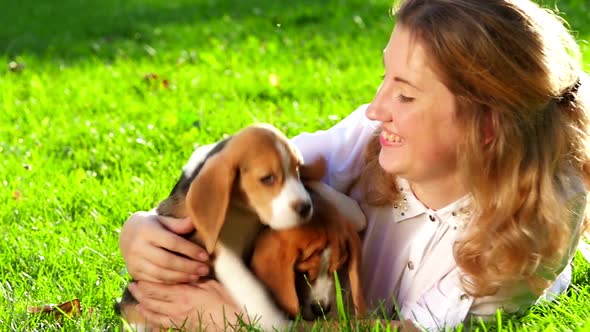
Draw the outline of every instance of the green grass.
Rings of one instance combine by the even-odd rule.
[[[370,101],[382,74],[381,53],[392,28],[388,0],[313,0],[272,2],[263,0],[126,0],[0,1],[0,115],[0,273],[0,330],[115,330],[120,323],[111,306],[128,279],[118,248],[118,237],[122,224],[133,211],[150,209],[167,194],[196,143],[209,143],[254,121],[271,122],[292,136],[300,132],[328,128],[360,104]],[[499,321],[477,326],[482,331],[522,330],[590,330],[590,268],[578,257],[575,262],[574,287],[551,306],[533,309],[519,317],[502,317]],[[585,0],[558,1],[559,6],[577,34],[585,56],[586,71],[590,69],[590,37],[590,7]],[[83,307],[93,311],[61,324],[26,313],[29,306],[63,302],[79,297]]]

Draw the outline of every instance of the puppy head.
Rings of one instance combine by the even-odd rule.
[[[300,312],[303,319],[308,320],[314,320],[319,317],[326,317],[331,313],[332,307],[336,305],[336,288],[334,280],[334,275],[329,271],[330,263],[332,256],[332,248],[326,247],[308,259],[298,264],[296,268],[296,288],[297,294],[300,304]]]
[[[317,252],[326,246],[327,238],[323,232],[316,232],[312,224],[306,224],[294,228],[277,231],[277,230],[266,229],[260,233],[256,240],[250,265],[254,273],[270,291],[278,305],[291,316],[295,317],[300,311],[300,305],[296,285],[298,274],[296,269],[303,259],[315,257]]]
[[[239,175],[238,191],[244,202],[255,211],[263,223],[274,229],[283,229],[295,226],[308,221],[311,217],[313,210],[312,202],[299,177],[299,170],[302,165],[302,158],[297,149],[289,142],[285,136],[273,127],[266,125],[260,125],[244,130],[241,135],[239,144],[247,148],[240,151],[242,155],[239,159],[237,168]]]
[[[311,320],[326,315],[336,306],[334,276],[335,271],[339,272],[338,276],[342,282],[344,297],[351,299],[347,306],[354,309],[356,316],[365,315],[365,302],[360,286],[359,268],[360,256],[360,239],[353,225],[341,216],[334,207],[312,193],[312,199],[316,208],[311,223],[282,231],[268,230],[259,236],[255,245],[251,266],[255,274],[269,289],[280,307],[290,315],[295,316],[300,313],[304,319]]]
[[[282,133],[270,125],[257,125],[245,128],[228,140],[220,151],[208,158],[190,186],[187,196],[189,214],[193,219],[207,250],[212,252],[224,222],[227,210],[231,203],[241,206],[257,214],[262,223],[274,229],[284,229],[308,222],[313,212],[312,202],[299,177],[299,168],[302,162],[301,155]]]
[[[297,292],[301,308],[301,314],[304,319],[311,320],[321,317],[338,317],[335,309],[337,305],[336,296],[335,273],[337,273],[344,303],[347,312],[353,313],[358,317],[364,316],[366,311],[365,302],[360,283],[360,268],[361,246],[360,239],[353,224],[345,219],[337,220],[342,217],[336,214],[333,210],[329,215],[323,214],[323,219],[332,216],[334,223],[330,222],[324,227],[328,240],[325,248],[312,257],[299,263],[296,269],[299,273],[297,277]]]

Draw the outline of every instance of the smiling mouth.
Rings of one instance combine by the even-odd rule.
[[[385,141],[393,143],[400,143],[404,141],[405,140],[401,137],[397,135],[383,131],[382,133],[381,131],[381,136]]]

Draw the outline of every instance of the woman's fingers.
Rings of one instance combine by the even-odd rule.
[[[189,240],[169,231],[162,229],[156,237],[152,237],[151,242],[155,245],[164,249],[181,254],[189,258],[203,262],[207,262],[209,260],[209,256],[205,249],[194,243]]]
[[[126,222],[123,227],[120,238],[120,246],[122,255],[126,263],[129,274],[136,280],[148,280],[163,283],[178,283],[195,282],[201,276],[209,275],[209,269],[206,263],[209,259],[207,252],[202,248],[174,232],[181,232],[190,231],[193,226],[189,219],[176,219],[168,217],[157,216],[153,210],[149,212],[139,212],[132,215]]]
[[[145,308],[142,304],[138,304],[136,308],[141,315],[145,317],[145,318],[151,325],[159,327],[166,329],[177,329],[182,330],[190,326],[189,317],[185,317],[184,320],[179,320],[178,322],[173,318],[151,310]]]
[[[182,327],[182,319],[187,320],[188,316],[181,318],[180,324],[176,321],[179,309],[171,300],[170,295],[164,299],[157,298],[158,295],[162,295],[155,290],[150,287],[149,283],[143,282],[140,286],[136,281],[128,286],[129,290],[139,303],[136,308],[141,315],[142,315],[153,325],[167,328],[172,327]]]
[[[164,216],[158,216],[159,222],[167,229],[177,234],[186,234],[196,229],[190,218],[177,219],[175,218]]]
[[[144,307],[150,310],[156,310],[163,314],[171,314],[168,312],[158,310],[158,308],[165,309],[169,303],[175,299],[175,293],[173,290],[174,285],[167,285],[146,281],[134,281],[129,286],[129,290],[134,296],[138,302],[143,304]]]
[[[155,214],[147,212],[141,211],[133,214],[128,219],[123,225],[119,239],[120,250],[124,259],[128,263],[134,258],[133,254],[141,244],[145,243],[145,237],[149,236],[149,230],[155,226],[153,225],[158,223],[155,218]]]
[[[158,327],[167,328],[173,328],[177,327],[170,317],[161,314],[147,309],[141,304],[136,305],[136,309],[150,324]]]
[[[148,256],[153,263],[164,269],[183,273],[204,276],[208,275],[209,271],[208,265],[202,262],[190,259],[179,255],[173,252],[156,247],[151,247],[146,249],[145,256]]]
[[[202,275],[198,274],[175,271],[161,267],[147,260],[138,261],[138,267],[136,268],[136,272],[133,278],[137,280],[142,280],[154,282],[170,284],[185,283],[195,282],[199,280]]]
[[[205,263],[200,262],[183,257],[162,248],[160,246],[147,243],[142,245],[138,239],[138,244],[134,247],[129,256],[133,258],[127,260],[127,268],[129,272],[134,279],[155,281],[167,283],[190,282],[197,281],[199,277],[208,275],[209,269]]]
[[[194,286],[183,284],[169,285],[144,281],[136,281],[129,285],[129,290],[144,309],[163,315],[171,317],[175,317],[180,316],[185,317],[196,307],[203,305],[202,300],[197,297],[204,291]]]
[[[142,281],[136,281],[129,285],[129,290],[139,303],[137,309],[149,322],[157,326],[170,327],[179,327],[185,324],[187,328],[193,326],[212,327],[217,324],[223,328],[225,322],[232,321],[240,311],[224,288],[217,281],[210,280],[193,284],[177,284],[171,285]]]

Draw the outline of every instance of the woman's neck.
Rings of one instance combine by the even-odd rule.
[[[467,194],[469,192],[454,177],[447,179],[440,179],[420,182],[408,181],[414,195],[426,206],[431,209],[436,210],[440,209],[452,203]]]

